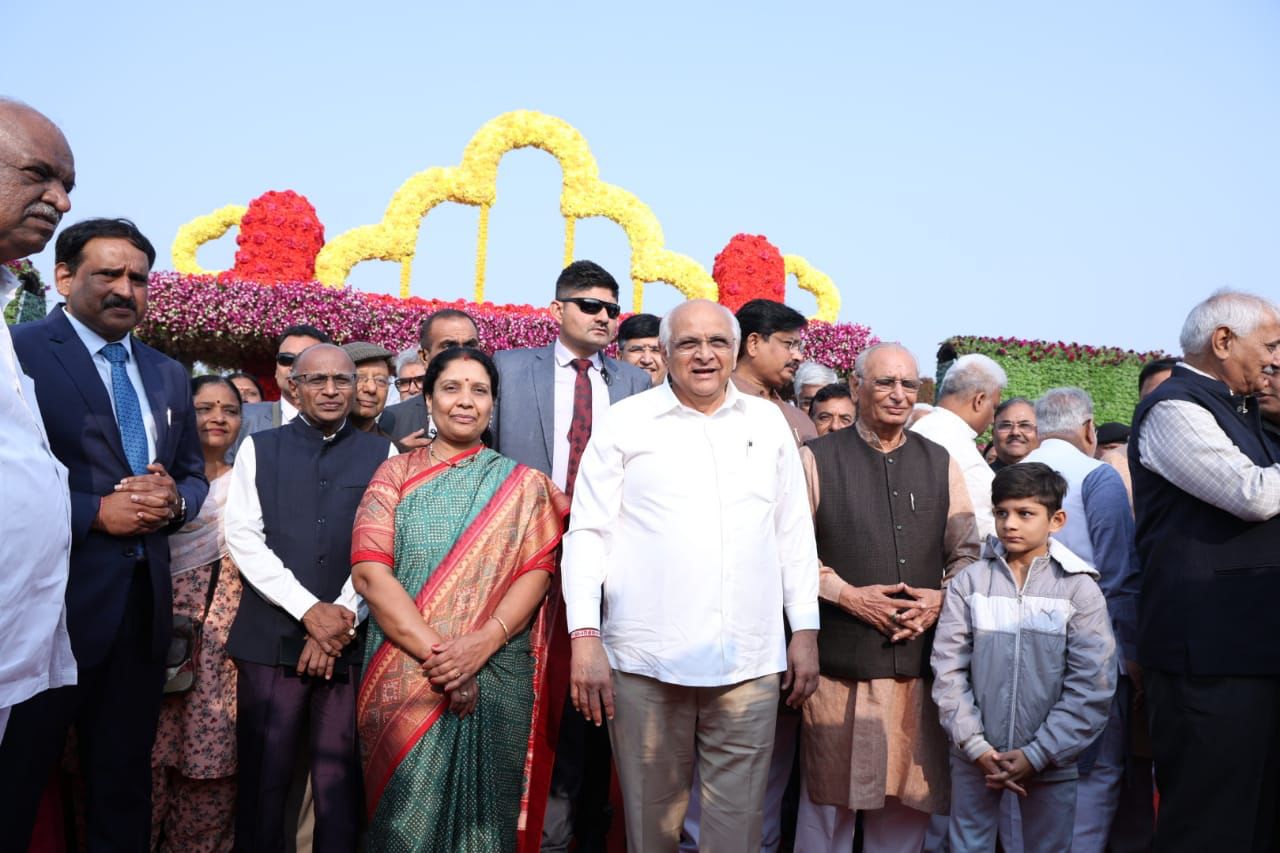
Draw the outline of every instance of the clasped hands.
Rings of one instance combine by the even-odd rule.
[[[1023,782],[1035,773],[1034,768],[1021,750],[1017,749],[1002,753],[992,749],[974,761],[985,774],[985,784],[988,789],[999,790],[1006,788],[1023,797],[1027,796],[1027,790],[1019,783]]]
[[[422,658],[421,667],[434,689],[448,696],[451,710],[461,718],[468,716],[476,708],[479,693],[476,674],[502,645],[506,638],[494,620],[488,620],[478,629],[432,644],[428,654]]]
[[[917,639],[933,627],[939,617],[944,593],[939,589],[917,588],[900,582],[892,585],[882,584],[857,587],[849,585],[842,590],[838,604],[842,609],[875,628],[895,643]]]
[[[331,680],[336,660],[345,648],[355,638],[355,614],[345,607],[333,603],[318,602],[310,607],[301,620],[307,632],[307,637],[297,665],[297,673]]]
[[[103,497],[92,526],[113,536],[136,536],[156,532],[170,525],[180,512],[181,502],[176,483],[159,462],[147,466],[148,474],[123,478],[115,487],[113,493]]]

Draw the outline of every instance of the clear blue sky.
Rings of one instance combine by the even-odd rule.
[[[560,116],[586,135],[606,180],[629,189],[654,209],[670,247],[707,266],[733,233],[760,233],[831,275],[844,293],[842,318],[866,323],[883,338],[903,340],[930,368],[937,342],[954,333],[1010,335],[1173,350],[1187,308],[1215,288],[1232,286],[1280,296],[1280,6],[1273,2],[887,3],[322,3],[92,3],[76,1],[7,7],[1,92],[30,102],[61,124],[76,154],[78,180],[69,221],[92,215],[129,215],[153,238],[168,269],[170,243],[181,223],[228,203],[244,203],[268,189],[295,189],[314,202],[329,236],[378,219],[395,189],[416,170],[456,163],[475,129],[500,112],[528,107]],[[488,298],[545,304],[560,264],[562,225],[558,212],[558,165],[547,154],[527,149],[504,158],[491,225]],[[423,296],[470,296],[477,212],[454,206],[433,211],[421,233],[412,291]],[[579,223],[577,256],[598,259],[625,280],[628,252],[621,229],[602,219]],[[394,293],[399,267],[373,261],[356,268],[353,285]],[[230,237],[200,253],[205,267],[229,266],[235,249]],[[653,284],[645,308],[661,311],[675,303],[675,291]],[[796,290],[788,301],[810,313],[813,297]],[[48,276],[51,251],[38,260]]]

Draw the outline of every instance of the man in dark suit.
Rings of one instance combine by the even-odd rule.
[[[237,442],[237,449],[247,436],[260,431],[276,428],[289,423],[298,415],[298,399],[294,396],[289,379],[289,374],[296,359],[303,350],[320,343],[332,343],[330,336],[312,325],[300,324],[286,328],[277,339],[277,352],[275,358],[275,379],[280,392],[280,399],[271,402],[251,403],[244,406],[242,412],[242,425]]]
[[[430,315],[421,322],[419,355],[424,365],[428,364],[435,355],[444,350],[461,346],[480,348],[479,335],[475,321],[462,310],[445,308]],[[405,451],[425,446],[434,435],[434,428],[429,421],[423,393],[419,393],[385,409],[379,421],[379,427]]]
[[[561,489],[571,494],[579,460],[590,435],[592,421],[604,416],[612,403],[652,387],[648,372],[602,355],[616,334],[620,311],[618,282],[601,266],[586,260],[572,263],[559,275],[550,311],[561,327],[557,341],[547,347],[500,351],[493,357],[500,373],[499,396],[493,422],[495,449],[519,462],[548,474]],[[554,771],[543,830],[542,851],[565,851],[576,834],[580,852],[603,850],[607,827],[606,800],[609,784],[609,741],[604,727],[591,726],[570,705],[562,716]]]
[[[45,319],[14,328],[14,350],[34,384],[53,451],[68,470],[73,536],[66,596],[71,643],[79,668],[79,684],[44,692],[15,707],[0,754],[0,837],[9,849],[26,849],[42,787],[62,751],[68,728],[75,723],[85,791],[87,849],[91,850],[146,850],[150,842],[152,750],[164,682],[164,657],[173,627],[168,535],[196,516],[208,491],[186,369],[129,335],[146,313],[149,272],[156,250],[129,220],[93,219],[64,230],[56,242],[56,284],[66,302]]]

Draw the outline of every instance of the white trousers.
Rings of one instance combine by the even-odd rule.
[[[863,811],[863,853],[921,853],[931,815],[902,805],[896,798],[887,797],[883,808]],[[802,780],[794,851],[798,853],[848,853],[854,842],[857,812],[842,807],[812,803],[802,774]]]

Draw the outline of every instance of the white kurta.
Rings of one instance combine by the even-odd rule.
[[[0,734],[9,708],[47,689],[76,683],[76,668],[66,624],[65,594],[71,544],[71,513],[66,469],[53,454],[44,428],[32,381],[19,368],[8,327],[0,321],[0,424],[4,425],[0,447],[0,555],[0,601],[7,603],[0,611]],[[12,300],[19,283],[9,269],[0,266],[0,310]]]

